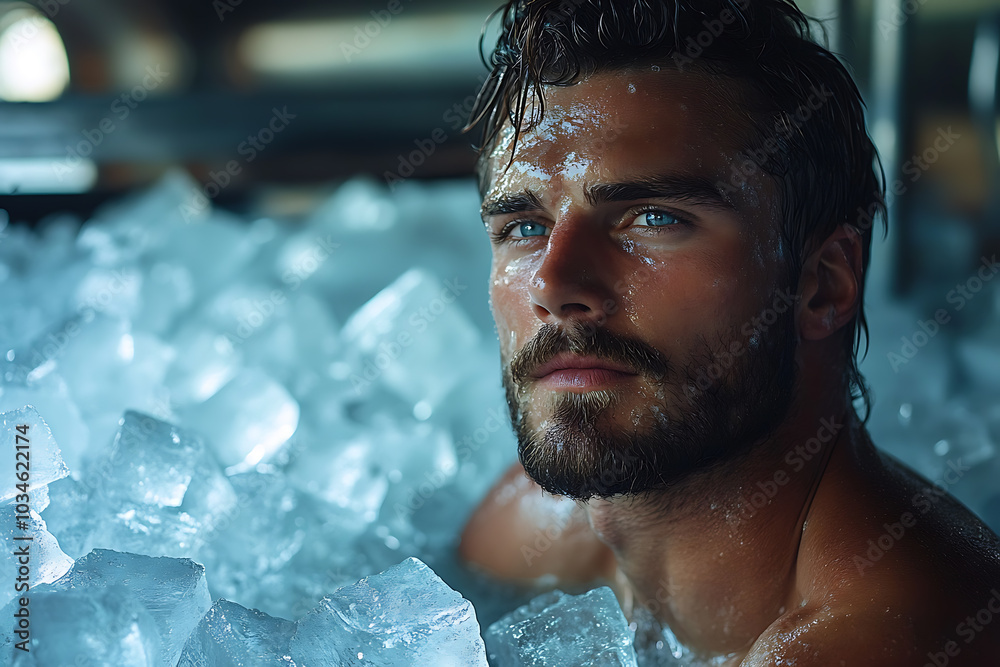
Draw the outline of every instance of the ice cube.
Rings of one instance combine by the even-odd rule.
[[[36,488],[67,476],[69,472],[50,429],[34,407],[26,406],[19,409],[0,414],[2,425],[0,435],[3,439],[2,446],[6,460],[2,467],[6,471],[0,484],[0,504],[6,503],[19,495],[27,495],[30,500]],[[36,509],[38,505],[30,505]]]
[[[343,443],[337,443],[325,450],[311,450],[300,456],[290,470],[291,476],[302,488],[311,492],[326,501],[351,510],[367,522],[374,521],[385,497],[388,486],[385,452],[377,449],[372,441],[376,438],[360,436]]]
[[[197,316],[204,324],[224,334],[236,345],[257,335],[274,325],[276,321],[287,318],[289,311],[287,293],[268,282],[253,282],[239,281],[212,295],[209,299],[199,310]]]
[[[162,644],[161,653],[163,664],[174,665],[185,643],[203,615],[210,609],[211,603],[203,566],[188,559],[154,557],[97,549],[77,561],[68,573],[44,589],[55,591],[84,591],[94,596],[97,591],[122,588],[148,611]]]
[[[296,233],[289,236],[276,256],[274,269],[284,283],[293,286],[302,283],[328,298],[338,316],[345,316],[357,308],[394,278],[409,259],[404,259],[413,249],[398,223],[399,207],[388,197],[386,187],[369,179],[355,179],[342,185],[327,202],[318,206]],[[365,259],[376,256],[380,258],[376,263]]]
[[[244,222],[233,214],[221,211],[213,211],[209,217],[192,224],[181,223],[165,229],[158,248],[152,248],[148,258],[155,263],[163,261],[185,268],[191,277],[190,285],[195,289],[194,301],[210,295],[222,287],[239,281],[240,272],[247,266],[259,250],[259,243],[248,234]]]
[[[287,300],[287,309],[276,318],[273,326],[255,330],[247,339],[236,336],[237,346],[244,353],[248,363],[262,368],[286,384],[297,398],[308,397],[312,391],[303,392],[296,386],[298,378],[319,378],[340,349],[339,328],[330,313],[328,305],[322,300],[301,291],[296,293],[294,284],[281,292]]]
[[[50,372],[38,377],[32,377],[23,384],[7,384],[0,387],[0,412],[18,409],[26,405],[32,405],[42,414],[60,448],[62,456],[70,470],[79,470],[81,462],[90,442],[90,432],[69,392],[65,381],[55,372]]]
[[[217,459],[225,466],[236,466],[239,470],[251,468],[260,462],[265,462],[281,448],[295,432],[299,419],[299,405],[283,386],[258,369],[245,369],[204,403],[190,407],[182,412],[186,424],[206,435],[215,451]]]
[[[92,507],[89,503],[89,494],[86,484],[69,477],[58,481],[48,488],[50,501],[48,506],[44,511],[44,516],[48,529],[53,535],[57,535],[61,549],[72,559],[79,558],[91,550],[90,537],[99,521],[98,515],[104,513],[96,511],[81,511],[81,508]]]
[[[289,480],[299,488],[351,514],[358,519],[342,529],[349,535],[359,534],[368,525],[378,520],[385,524],[379,529],[392,531],[375,537],[390,545],[391,551],[409,547],[411,539],[424,539],[414,533],[411,520],[416,512],[451,482],[458,467],[456,454],[450,434],[428,423],[393,423],[385,420],[361,430],[355,425],[345,425],[322,432],[311,433],[287,469]],[[383,567],[398,561],[398,553],[391,553]],[[419,553],[411,550],[404,553]]]
[[[83,321],[78,329],[68,340],[57,361],[57,369],[66,381],[71,395],[79,407],[92,434],[103,444],[106,434],[113,433],[123,412],[128,408],[165,417],[171,416],[166,393],[163,388],[163,381],[168,367],[176,353],[174,349],[148,334],[133,333],[129,322],[91,314],[91,319]]]
[[[200,215],[192,215],[189,211],[196,203],[193,196],[200,190],[198,183],[184,169],[172,169],[151,187],[104,204],[82,228],[79,243],[82,247],[91,248],[103,263],[118,263],[162,247],[168,235],[185,231],[210,216],[210,208],[200,207]],[[99,233],[91,232],[94,227]]]
[[[148,505],[119,506],[109,512],[92,496],[88,504],[98,517],[92,525],[94,530],[88,535],[87,548],[94,549],[98,548],[117,549],[151,556],[188,557],[197,554],[203,545],[201,522],[180,508],[159,507]]]
[[[65,551],[78,557],[94,548],[115,548],[150,555],[183,557],[195,555],[206,540],[211,527],[224,520],[237,501],[236,494],[200,436],[147,415],[131,411],[125,414],[107,456],[95,458],[76,480],[67,480],[51,489],[51,506],[45,514],[54,532],[64,540]],[[81,512],[80,506],[89,506],[91,511]]]
[[[167,332],[181,313],[192,304],[195,289],[189,269],[171,262],[158,262],[143,276],[142,289],[139,301],[139,312],[133,319],[135,330],[161,335]]]
[[[94,267],[89,270],[76,287],[73,298],[73,307],[76,312],[85,314],[89,311],[100,312],[112,317],[132,320],[140,307],[139,299],[143,281],[143,276],[137,269],[128,267],[120,269]]]
[[[343,183],[327,200],[316,207],[307,220],[307,226],[358,232],[386,232],[396,227],[400,216],[398,208],[389,196],[385,186],[368,177],[357,177]]]
[[[283,667],[294,667],[295,663],[289,655],[289,644],[295,626],[293,622],[270,616],[255,609],[249,609],[221,598],[214,603],[189,638],[180,657],[177,667],[242,667],[246,665]]]
[[[476,350],[480,334],[459,306],[460,299],[469,286],[457,279],[441,281],[422,269],[410,269],[379,293],[355,313],[345,324],[342,334],[346,344],[355,346],[359,356],[350,380],[359,391],[379,381],[413,404],[423,401],[431,407],[437,404],[470,369],[456,360],[465,358]]]
[[[210,540],[203,554],[204,562],[212,573],[211,584],[213,597],[222,597],[278,615],[288,615],[288,609],[297,602],[295,592],[297,570],[289,564],[307,542],[317,540],[323,529],[324,520],[310,497],[289,486],[283,476],[271,473],[247,472],[230,477],[238,498],[237,504],[223,516],[219,523],[199,536]],[[350,536],[341,534],[340,546],[345,549],[350,543]]]
[[[113,443],[109,460],[114,483],[105,486],[108,497],[119,497],[130,502],[175,507],[180,506],[193,478],[206,468],[206,447],[201,437],[153,417],[129,410],[125,412]]]
[[[370,576],[353,585],[342,588],[322,600],[317,608],[298,621],[290,646],[292,658],[301,665],[321,665],[407,667],[414,665],[434,665],[438,667],[471,667],[487,665],[484,646],[472,604],[449,587],[427,566],[415,558],[410,558],[380,574]]]
[[[184,326],[173,339],[173,345],[184,353],[177,356],[167,372],[165,382],[170,391],[171,400],[176,406],[203,402],[212,396],[222,387],[236,376],[241,364],[241,359],[231,340],[224,335],[196,323]]]
[[[166,665],[156,625],[150,613],[131,591],[121,585],[84,590],[58,589],[32,590],[28,607],[30,615],[29,640],[17,636],[12,626],[13,614],[18,611],[19,599],[12,600],[3,611],[3,622],[0,628],[0,653],[12,666],[41,667],[60,665],[113,665],[123,667],[162,667]],[[16,645],[23,641],[28,642],[21,651]]]
[[[18,513],[15,503],[0,506],[0,523],[2,535],[0,546],[3,551],[0,557],[0,580],[11,583],[0,589],[0,608],[21,592],[17,590],[19,584],[26,583],[33,587],[37,585],[54,581],[63,575],[73,565],[73,559],[61,549],[58,541],[47,529],[46,524],[33,509],[27,515]],[[24,554],[26,549],[29,558],[30,568],[27,580],[19,579],[20,554]]]
[[[611,588],[601,587],[579,596],[567,595],[557,591],[538,599],[502,618],[490,626],[485,636],[491,663],[508,667],[530,666],[545,667],[577,667],[582,664],[636,667],[636,656],[632,645],[627,622]]]

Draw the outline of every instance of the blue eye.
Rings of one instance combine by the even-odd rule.
[[[680,220],[675,216],[663,211],[657,210],[652,211],[646,211],[638,214],[635,219],[638,226],[660,227],[669,226],[680,223]],[[642,222],[645,218],[645,225]]]
[[[539,223],[530,221],[526,221],[516,225],[517,234],[516,238],[522,238],[542,236],[546,235],[547,227]]]

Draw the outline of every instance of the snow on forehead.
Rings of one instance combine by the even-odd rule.
[[[540,122],[528,131],[526,123],[517,139],[517,151],[529,150],[543,143],[550,143],[592,131],[598,119],[591,104],[575,103],[568,108],[561,105],[548,105]],[[508,123],[501,132],[495,147],[491,154],[492,159],[508,156],[514,142],[515,134],[514,127]]]
[[[563,178],[574,179],[582,177],[593,165],[591,151],[577,147],[581,152],[570,150],[559,160],[559,167],[554,171],[543,167],[537,160],[538,152],[564,144],[568,147],[578,138],[595,135],[595,129],[600,127],[608,111],[602,101],[590,99],[584,101],[574,101],[568,105],[553,103],[547,105],[542,120],[529,130],[523,129],[516,141],[516,157],[506,169],[515,136],[515,129],[509,123],[504,127],[491,154],[491,159],[498,168],[494,173],[492,192],[508,190],[523,179],[551,182],[557,173]]]

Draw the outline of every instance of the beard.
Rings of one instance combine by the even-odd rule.
[[[687,362],[679,367],[644,341],[580,323],[564,328],[548,323],[504,365],[503,382],[518,444],[518,455],[528,475],[546,491],[580,501],[669,489],[694,476],[746,455],[784,421],[791,405],[796,374],[793,308],[771,325],[754,331],[748,342],[738,328],[720,336],[720,346],[713,348],[702,338]],[[535,404],[543,404],[547,419],[531,413],[533,370],[563,351],[630,365],[653,391],[618,388],[585,392],[553,392],[533,398]],[[630,408],[623,405],[630,396],[641,400]],[[731,344],[744,341],[734,354]]]

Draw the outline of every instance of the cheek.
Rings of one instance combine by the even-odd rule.
[[[638,329],[647,331],[664,344],[684,347],[704,338],[712,341],[720,330],[727,330],[739,322],[750,300],[746,297],[748,281],[740,275],[742,267],[731,258],[698,253],[693,253],[684,257],[674,256],[668,261],[656,262],[636,268],[631,272],[620,298],[625,311]]]
[[[531,334],[530,328],[536,324],[533,319],[528,287],[533,274],[530,257],[522,257],[511,260],[495,257],[491,268],[489,292],[492,311],[500,338],[501,350],[507,357],[519,348]]]

